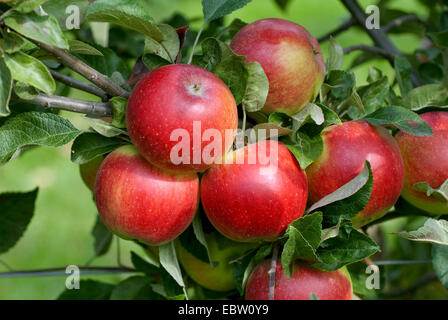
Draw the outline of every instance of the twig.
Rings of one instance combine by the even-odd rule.
[[[438,277],[432,274],[427,274],[413,284],[406,288],[399,288],[395,290],[388,294],[389,297],[396,297],[409,293],[411,293],[424,286],[432,282],[438,281]]]
[[[112,96],[121,96],[127,98],[129,97],[129,92],[128,92],[115,83],[108,77],[102,74],[66,51],[62,49],[55,47],[49,45],[32,39],[28,39],[42,49],[50,53],[56,57],[62,64],[77,72]]]
[[[274,245],[270,268],[268,272],[269,280],[269,295],[268,293],[269,300],[274,300],[275,298],[275,280],[277,263],[278,255],[278,247]]]
[[[383,265],[383,266],[388,265],[402,265],[421,264],[428,264],[432,263],[432,260],[386,260],[382,261],[378,260],[380,261],[373,261],[373,264],[376,265],[380,266]]]
[[[206,23],[206,21],[204,21],[204,22],[201,26],[199,30],[195,40],[192,47],[190,56],[187,64],[191,64],[193,59],[194,53],[199,40],[203,30],[204,30]]]
[[[49,276],[66,276],[66,267],[60,267],[56,268],[40,269],[29,270],[25,270],[8,272],[4,272],[0,273],[0,278],[30,277]],[[79,267],[81,276],[82,275],[114,274],[121,273],[134,273],[139,272],[135,269],[124,267],[94,267],[82,266]]]
[[[107,93],[101,89],[95,86],[85,82],[75,79],[71,77],[50,69],[50,72],[54,78],[55,79],[60,82],[70,87],[84,91],[90,93],[99,97],[104,101],[107,101],[108,99]]]
[[[385,50],[381,48],[373,46],[365,45],[360,44],[362,45],[355,45],[344,48],[344,54],[348,54],[358,50],[368,52],[379,55],[385,58],[391,62],[393,64],[394,56],[390,54]]]
[[[22,99],[14,95],[14,100],[37,105],[47,108],[52,108],[87,114],[90,115],[99,116],[103,117],[112,116],[112,110],[109,103],[101,102],[96,102],[83,100],[64,97],[58,96],[49,96],[44,94],[40,94],[34,98],[30,100]]]
[[[407,15],[396,19],[390,22],[386,25],[383,28],[384,31],[387,32],[391,29],[401,26],[404,23],[410,21],[416,21],[426,26],[428,26],[428,23],[425,21],[421,19],[416,15]]]
[[[329,40],[332,35],[333,37],[349,29],[357,24],[355,19],[351,18],[343,23],[342,25],[319,38],[318,37],[318,42],[323,42]]]
[[[8,264],[2,260],[0,258],[0,264],[4,266],[8,271],[14,271],[14,269]]]

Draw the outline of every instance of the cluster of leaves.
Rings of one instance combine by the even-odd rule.
[[[109,49],[94,44],[89,28],[73,31],[64,30],[64,22],[57,19],[64,16],[67,1],[51,0],[13,0],[1,5],[2,13],[0,71],[0,116],[8,118],[0,118],[0,165],[12,160],[30,147],[37,146],[59,147],[73,140],[71,160],[82,165],[128,142],[124,119],[126,99],[119,97],[109,97],[115,116],[108,121],[92,117],[83,118],[90,127],[89,131],[79,130],[64,118],[53,112],[27,103],[13,103],[15,98],[30,100],[42,94],[64,94],[64,88],[57,85],[50,70],[67,71],[57,60],[35,45],[35,41],[68,51],[77,58],[128,90],[148,71],[167,64],[190,62],[214,73],[226,83],[243,111],[249,116],[254,132],[258,129],[276,129],[278,137],[296,157],[303,170],[322,155],[324,146],[321,134],[328,126],[340,124],[345,121],[362,119],[374,125],[384,125],[392,131],[399,130],[418,136],[432,135],[432,130],[417,114],[436,108],[444,108],[448,99],[447,72],[446,14],[432,13],[440,18],[440,23],[427,29],[414,21],[390,30],[394,32],[414,32],[432,39],[433,47],[416,52],[426,58],[420,63],[415,57],[398,56],[394,57],[395,78],[393,84],[381,70],[370,68],[366,86],[357,86],[353,70],[343,70],[343,48],[334,40],[330,39],[327,72],[319,97],[293,116],[278,112],[267,116],[260,111],[265,103],[269,87],[268,79],[258,62],[246,63],[244,57],[233,53],[227,42],[245,23],[238,19],[225,27],[223,17],[251,1],[203,0],[204,23],[199,31],[188,30],[188,20],[179,14],[162,23],[155,23],[144,2],[127,0],[98,0],[89,5],[87,0],[69,0],[81,7],[81,22],[108,22],[112,24]],[[284,236],[275,243],[260,243],[232,261],[235,266],[235,279],[240,296],[244,293],[244,287],[253,268],[280,248],[282,268],[290,276],[293,261],[304,260],[318,268],[329,271],[356,264],[379,251],[379,246],[373,239],[353,226],[351,219],[365,207],[370,197],[373,181],[370,165],[367,161],[364,170],[351,181],[309,208],[304,216],[290,224]],[[175,246],[172,242],[158,248],[157,255],[144,245],[148,257],[144,259],[132,252],[132,261],[138,275],[128,278],[115,286],[90,280],[81,283],[81,290],[63,292],[60,299],[183,299],[190,295],[190,283],[183,274],[177,258]],[[0,195],[0,253],[6,252],[18,241],[32,217],[37,191]],[[398,234],[407,239],[433,243],[434,268],[444,285],[448,286],[446,263],[447,259],[448,231],[445,221],[430,219],[420,230]],[[193,255],[202,261],[212,264],[205,234],[211,229],[199,213],[191,226],[178,240]],[[96,256],[106,254],[113,236],[98,219],[92,231]],[[446,184],[435,190],[423,182],[415,187],[448,201]],[[391,21],[407,13],[389,9],[380,1],[384,21]],[[354,61],[351,68],[376,57],[362,52]],[[201,289],[205,297],[239,296],[235,291],[221,295]],[[424,85],[415,87],[410,79],[414,71]],[[398,212],[408,205],[401,200],[394,209]],[[277,0],[277,4],[284,9],[289,1]],[[132,73],[123,57],[132,61]],[[354,274],[355,288],[359,276],[359,272]],[[38,14],[40,6],[47,15]],[[194,48],[200,43],[199,54]],[[11,223],[19,227],[10,228]]]

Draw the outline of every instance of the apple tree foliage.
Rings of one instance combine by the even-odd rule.
[[[350,65],[344,64],[344,50],[333,38],[329,38],[326,78],[318,97],[297,114],[274,113],[267,116],[260,111],[265,103],[270,83],[258,62],[247,63],[244,56],[236,55],[229,47],[229,41],[246,23],[238,19],[228,21],[225,16],[248,4],[251,0],[202,0],[203,18],[200,30],[189,29],[190,21],[179,12],[166,21],[155,21],[145,1],[119,0],[5,0],[0,5],[0,165],[12,161],[28,150],[41,146],[58,147],[72,142],[71,162],[82,164],[109,153],[118,147],[129,142],[125,124],[126,101],[133,86],[147,72],[161,66],[176,63],[191,63],[214,73],[229,87],[247,122],[243,125],[253,129],[279,129],[279,138],[295,156],[303,170],[315,161],[323,151],[322,129],[349,120],[363,119],[373,125],[383,125],[393,133],[399,130],[418,136],[431,136],[433,131],[417,114],[430,110],[447,109],[448,92],[448,6],[432,0],[419,1],[428,9],[430,19],[426,20],[410,12],[388,8],[388,1],[380,1],[381,23],[389,34],[415,34],[430,44],[410,54],[396,54],[384,48],[377,50],[361,49]],[[373,182],[370,164],[366,162],[364,170],[351,181],[309,208],[304,216],[290,224],[283,237],[273,243],[261,243],[233,260],[237,290],[225,294],[197,288],[180,267],[173,242],[163,245],[154,252],[141,243],[148,253],[147,258],[130,253],[135,275],[115,285],[83,279],[80,290],[62,292],[59,299],[167,299],[241,297],[249,275],[257,263],[278,254],[286,274],[291,275],[291,263],[296,259],[304,260],[323,270],[335,270],[347,265],[351,272],[356,294],[364,298],[383,297],[380,293],[367,292],[363,286],[366,276],[362,261],[380,252],[382,257],[431,258],[434,272],[448,289],[448,226],[446,218],[427,218],[413,231],[402,231],[394,238],[416,241],[414,250],[400,241],[396,252],[381,247],[364,229],[358,230],[353,227],[350,219],[363,209],[369,200]],[[30,191],[0,194],[0,254],[12,249],[24,233],[32,218],[38,189]],[[212,228],[200,209],[192,224],[178,239],[196,259],[212,264],[205,235]],[[370,67],[366,84],[358,85],[353,69],[376,59],[387,59],[395,71],[393,78],[377,68]],[[92,230],[95,255],[100,256],[108,252],[113,236],[98,219]],[[96,44],[90,28],[90,22],[110,22],[108,48]],[[428,216],[401,199],[388,215],[407,216],[415,219]],[[68,30],[64,20],[66,7],[74,3],[80,10],[80,29]],[[60,109],[82,113],[89,130],[80,130],[58,113]],[[69,85],[98,96],[97,102],[66,98]],[[415,187],[448,202],[448,182],[436,190],[423,182]],[[88,84],[72,78],[70,69],[90,80]],[[282,10],[288,10],[291,0],[274,0]],[[220,245],[225,246],[231,243],[222,237]],[[352,28],[362,28],[354,23]]]

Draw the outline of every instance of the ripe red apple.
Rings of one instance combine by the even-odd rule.
[[[264,240],[268,241],[276,239],[283,234],[289,224],[302,216],[305,209],[308,195],[306,176],[294,157],[284,145],[275,141],[265,141],[249,145],[226,155],[224,163],[213,167],[203,175],[201,182],[201,196],[203,207],[212,225],[225,236],[235,241],[248,242]],[[266,155],[269,162],[262,158]]]
[[[250,24],[241,29],[233,38],[230,45],[235,53],[246,56],[248,62],[258,61],[263,68],[269,80],[269,93],[263,111],[269,113],[280,111],[289,114],[294,114],[301,110],[307,103],[315,99],[318,94],[324,79],[326,69],[319,44],[306,29],[295,23],[281,19],[263,19]]]
[[[396,136],[403,158],[405,171],[404,185],[402,195],[406,200],[415,206],[423,210],[436,215],[444,214],[448,214],[448,203],[437,199],[433,196],[428,197],[425,192],[417,191],[413,187],[416,183],[423,182],[428,182],[432,188],[439,188],[448,178],[448,112],[443,112],[429,112],[421,115],[421,118],[430,125],[434,132],[434,136],[422,137],[418,137],[399,132]]]
[[[370,162],[373,176],[373,184],[371,197],[366,207],[358,215],[353,218],[353,224],[357,227],[362,226],[385,215],[398,199],[403,185],[404,173],[403,161],[397,143],[389,132],[384,127],[375,127],[364,121],[353,121],[327,127],[322,134],[324,142],[324,152],[306,171],[308,179],[310,196],[310,202],[314,203],[341,187],[357,176],[364,168],[366,159]]]
[[[127,126],[131,140],[143,157],[153,164],[163,169],[176,172],[198,172],[206,170],[213,164],[213,160],[221,158],[224,153],[228,151],[232,144],[238,122],[237,107],[233,96],[228,88],[217,76],[206,70],[195,66],[176,64],[161,67],[150,72],[137,84],[132,93],[127,106]],[[218,133],[222,139],[216,143],[220,146],[212,154],[210,161],[205,161],[203,155],[204,149],[213,139],[207,138],[207,133]],[[186,150],[180,151],[174,147],[184,140],[188,143]],[[185,156],[183,163],[173,162],[173,155],[179,158]],[[231,130],[230,139],[225,139],[227,130]]]
[[[179,241],[176,247],[179,260],[187,274],[197,283],[202,286],[213,291],[224,292],[235,289],[236,285],[234,278],[235,264],[230,264],[231,261],[240,257],[247,251],[254,247],[257,244],[240,243],[234,242],[226,238],[215,232],[205,234],[209,250],[211,259],[215,264],[214,268],[208,263],[197,258],[185,249]]]
[[[82,164],[79,166],[80,172],[81,177],[86,186],[92,191],[94,191],[94,187],[96,176],[101,165],[104,159],[104,156],[99,156],[86,163]]]
[[[284,272],[280,262],[277,262],[276,268],[275,279],[274,300],[309,300],[313,292],[319,300],[351,300],[353,294],[351,280],[348,271],[344,268],[333,272],[324,271],[314,268],[307,264],[296,262],[292,269],[292,278],[288,277]],[[256,267],[250,276],[247,283],[245,296],[246,300],[269,300],[269,273],[271,260],[266,260]]]
[[[126,239],[135,239],[150,245],[159,245],[171,241],[183,232],[191,222],[197,209],[199,198],[199,180],[196,174],[175,175],[161,170],[148,163],[137,151],[133,146],[127,145],[117,149],[107,156],[100,168],[95,182],[95,199],[99,213],[105,225],[113,232]]]

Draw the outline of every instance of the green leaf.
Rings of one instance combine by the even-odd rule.
[[[443,202],[448,203],[448,178],[441,186],[437,188],[433,188],[426,182],[422,182],[414,184],[413,188],[422,192],[425,192],[428,197],[432,196],[437,199]]]
[[[142,59],[143,63],[147,66],[149,70],[153,70],[163,66],[171,64],[170,63],[170,62],[157,55],[153,54],[147,54],[142,57]]]
[[[131,252],[131,261],[136,270],[143,273],[147,276],[151,278],[153,278],[156,276],[160,275],[162,270],[158,267],[137,255],[135,252]]]
[[[374,240],[355,229],[344,232],[340,232],[338,236],[330,239],[322,243],[317,252],[321,261],[313,266],[328,271],[333,271],[341,268],[346,265],[362,260],[372,255],[380,250],[379,246],[375,242]]]
[[[0,117],[4,117],[10,114],[9,104],[13,82],[13,79],[10,71],[3,58],[0,58],[0,75],[1,73],[0,80]]]
[[[0,194],[0,254],[5,253],[15,245],[22,236],[30,222],[34,212],[35,202],[38,192],[37,188],[36,190],[26,193],[6,193]]]
[[[58,298],[58,300],[108,300],[114,288],[114,286],[110,284],[102,282],[91,280],[81,280],[79,284],[80,288],[76,290],[72,290],[66,289]]]
[[[389,83],[387,77],[382,77],[382,78],[365,86],[358,88],[357,91],[362,101],[365,112],[362,112],[358,110],[355,111],[350,114],[353,119],[357,119],[362,117],[365,113],[371,113],[382,107],[383,107],[390,89]]]
[[[13,12],[5,18],[4,22],[9,27],[25,37],[53,46],[63,49],[69,49],[69,45],[55,17],[51,16],[40,16],[34,13],[24,14]]]
[[[39,95],[39,91],[35,88],[25,83],[17,81],[14,87],[14,93],[19,97],[22,99],[27,100],[31,100],[37,96]]]
[[[443,86],[439,84],[428,84],[411,90],[404,98],[402,104],[403,106],[412,110],[417,111],[427,107],[433,107],[445,105],[445,103],[448,98],[448,90]]]
[[[144,54],[154,54],[159,56],[171,63],[175,63],[176,58],[178,54],[180,47],[180,42],[179,37],[175,29],[169,25],[165,24],[161,24],[157,26],[163,34],[163,40],[160,42],[148,37],[145,39]]]
[[[87,132],[80,135],[76,138],[72,146],[71,153],[71,161],[78,164],[85,164],[98,157],[106,154],[111,152],[124,143],[120,139],[112,138],[108,138],[96,133]]]
[[[284,271],[290,278],[292,275],[291,264],[297,259],[305,260],[314,262],[320,260],[316,254],[316,251],[321,241],[322,221],[323,217],[321,212],[318,212],[311,215],[307,215],[291,223],[285,233],[287,240],[284,246],[281,257],[281,263]]]
[[[324,213],[324,219],[326,223],[333,225],[339,223],[341,219],[351,219],[364,209],[370,199],[373,182],[373,177],[370,164],[366,160],[364,169],[353,179],[332,193],[323,198],[317,202],[308,209],[308,212],[312,212],[318,209]]]
[[[242,105],[247,112],[255,112],[261,110],[264,106],[268,95],[269,87],[269,81],[261,65],[257,62],[252,62],[242,64],[247,72],[247,79],[245,91],[244,95],[242,99]]]
[[[437,47],[446,48],[448,48],[448,30],[445,30],[437,32],[432,32],[428,33],[428,35],[432,40]]]
[[[96,222],[93,229],[91,233],[94,238],[94,248],[95,256],[101,256],[107,253],[110,248],[112,242],[113,236],[113,235],[110,231],[104,224],[99,216],[97,216]]]
[[[159,250],[160,262],[163,267],[170,275],[176,282],[180,287],[185,287],[181,271],[177,257],[175,249],[174,242],[172,241],[168,243],[160,246],[159,245]]]
[[[273,123],[262,123],[256,125],[252,128],[253,136],[251,132],[251,134],[249,138],[250,143],[255,143],[258,141],[262,141],[270,138],[279,137],[283,136],[288,135],[294,132],[293,130],[277,125]]]
[[[90,126],[93,130],[103,136],[108,138],[115,137],[121,135],[127,135],[127,132],[124,130],[116,127],[110,123],[106,121],[100,119],[85,117],[84,119]]]
[[[69,40],[69,47],[70,52],[87,55],[92,55],[103,56],[103,53],[98,50],[94,47],[84,42],[77,40]]]
[[[231,23],[227,28],[227,31],[226,31],[229,37],[229,38],[233,38],[237,32],[247,25],[248,24],[240,19],[236,18]]]
[[[322,232],[321,243],[329,239],[337,237],[339,234],[339,233],[343,220],[344,219],[340,218],[338,224],[334,226],[327,228],[323,229]]]
[[[291,151],[296,158],[300,165],[303,171],[316,160],[320,157],[324,149],[324,144],[321,136],[317,135],[311,138],[306,134],[302,132],[297,132],[296,139],[295,143],[285,143],[286,147]]]
[[[328,52],[329,50],[328,57],[328,72],[332,71],[333,70],[339,70],[342,68],[344,52],[342,46],[338,43],[335,41],[333,37],[330,37],[329,45]]]
[[[404,231],[396,233],[400,237],[413,241],[430,243],[444,245],[448,245],[448,221],[444,220],[428,219],[422,227],[417,230],[413,231]]]
[[[24,47],[27,42],[24,38],[15,32],[10,30],[10,32],[3,32],[3,50],[7,53],[11,54],[19,51]]]
[[[435,272],[437,276],[440,280],[444,287],[448,289],[448,245],[433,245],[432,250],[433,267]]]
[[[127,99],[126,99],[122,97],[114,97],[109,100],[111,104],[113,112],[113,118],[112,125],[118,128],[126,128],[126,115]]]
[[[233,95],[237,104],[241,103],[245,95],[246,91],[246,87],[248,75],[243,62],[235,59],[225,59],[219,63],[213,71],[229,88]]]
[[[353,72],[348,72],[340,70],[333,70],[328,73],[327,77],[326,84],[331,89],[329,94],[331,98],[339,102],[345,100],[351,96],[356,84],[356,78]]]
[[[207,251],[208,247],[204,246],[199,240],[192,225],[191,225],[178,237],[181,246],[192,255],[203,262],[212,264],[213,262],[210,257],[208,250]],[[205,240],[205,238],[203,239],[200,240]]]
[[[390,125],[396,127],[402,131],[409,134],[417,136],[433,136],[433,131],[429,125],[424,121],[420,117],[417,113],[413,112],[408,109],[402,107],[394,106],[388,106],[379,109],[371,114],[366,115],[363,119],[373,125]]]
[[[411,79],[412,67],[409,61],[405,58],[401,56],[395,56],[394,62],[394,66],[396,74],[396,79],[399,85],[402,96],[404,96],[410,91],[414,88],[413,87]]]
[[[21,148],[31,145],[58,147],[66,144],[78,136],[80,133],[69,121],[55,114],[38,112],[28,112],[19,114],[15,117],[8,119],[3,126],[0,127],[0,165],[5,163],[10,160],[13,155]]]
[[[27,13],[32,11],[36,8],[40,6],[44,3],[48,1],[49,0],[25,0],[23,1],[22,1],[16,6],[13,8],[16,10],[23,13]]]
[[[203,10],[204,20],[208,22],[222,17],[231,13],[236,10],[241,8],[248,4],[252,0],[202,0],[202,6]]]
[[[214,267],[214,263],[211,258],[210,253],[210,251],[207,242],[203,229],[202,222],[200,217],[198,213],[192,221],[192,225],[194,233],[198,242],[206,249],[208,260],[212,267]]]
[[[22,52],[17,52],[13,54],[4,54],[4,60],[6,64],[11,72],[13,79],[30,85],[50,95],[53,94],[56,89],[56,85],[54,80],[47,68],[42,62],[33,57]]]
[[[73,23],[74,17],[79,12],[79,22],[80,24],[84,23],[87,10],[90,4],[90,0],[49,0],[43,4],[43,8],[48,14],[57,18],[59,22],[59,24],[63,30],[67,30],[67,21],[70,22],[69,26],[72,27],[71,23]]]
[[[139,276],[132,276],[122,281],[115,287],[110,296],[110,300],[164,300],[164,297],[153,291],[150,281],[147,277]]]
[[[163,40],[163,34],[152,18],[148,13],[149,9],[147,4],[143,1],[127,0],[97,0],[89,6],[87,13],[86,19],[90,21],[104,22],[108,22],[122,26],[144,34],[153,39],[159,42]]]

